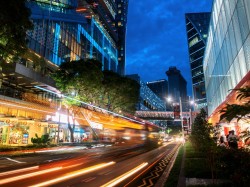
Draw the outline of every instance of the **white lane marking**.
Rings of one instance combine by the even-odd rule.
[[[95,179],[97,177],[90,177],[88,178],[87,178],[81,181],[81,182],[85,182],[86,183],[91,181]]]
[[[27,162],[23,162],[9,158],[5,158],[8,160],[18,163],[25,163]]]
[[[10,175],[11,174],[18,173],[26,171],[38,169],[39,167],[40,166],[35,166],[33,167],[32,167],[20,169],[15,170],[11,171],[4,172],[0,173],[0,176]]]

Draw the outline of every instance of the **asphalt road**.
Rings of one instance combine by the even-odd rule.
[[[143,179],[142,175],[145,175],[152,166],[165,157],[179,144],[176,143],[170,143],[148,152],[140,146],[128,147],[101,147],[93,149],[64,150],[59,152],[43,153],[35,154],[19,157],[7,157],[5,156],[0,158],[0,186],[13,187],[39,186],[68,187],[80,187],[84,186],[88,187],[107,186],[127,186],[132,180],[134,184],[139,182],[135,182]]]

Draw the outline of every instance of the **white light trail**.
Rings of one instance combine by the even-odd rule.
[[[143,168],[147,165],[149,164],[146,162],[145,162],[135,168],[118,177],[107,183],[101,186],[102,187],[112,187],[116,185],[122,181],[129,177],[138,171]]]
[[[13,174],[22,172],[27,171],[34,170],[39,168],[39,166],[35,166],[33,167],[32,167],[20,169],[9,171],[0,173],[0,176],[3,176]]]
[[[115,162],[111,161],[113,162],[104,163],[93,166],[77,171],[76,171],[72,173],[65,174],[65,175],[48,181],[30,186],[31,187],[42,187],[51,185],[55,183],[61,182],[65,180],[70,179],[74,177],[76,177],[83,174],[96,170],[101,168],[106,167],[110,165],[115,164]]]
[[[53,168],[45,170],[35,172],[27,174],[21,175],[14,177],[7,178],[5,179],[1,179],[0,181],[0,185],[16,181],[31,177],[32,177],[43,174],[51,172],[62,169],[62,167],[55,167],[57,168]]]
[[[86,103],[77,99],[72,98],[68,96],[66,96],[62,94],[60,94],[61,97],[67,98],[73,100],[91,107],[105,111],[108,113],[110,113],[114,115],[114,116],[118,116],[125,119],[136,122],[137,123],[144,124],[146,124],[139,121],[135,120],[131,118],[126,117],[116,113],[110,111],[96,106]],[[37,86],[33,86],[35,87],[44,91],[45,91],[55,94],[59,95],[58,93],[54,92],[44,88]]]

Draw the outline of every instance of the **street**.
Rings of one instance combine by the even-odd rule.
[[[28,186],[56,186],[60,187],[67,186],[73,187],[85,185],[89,187],[104,186],[124,186],[137,176],[137,180],[141,180],[140,174],[141,175],[159,160],[171,152],[179,144],[173,143],[168,143],[149,152],[144,151],[143,147],[130,147],[129,149],[125,147],[102,147],[93,149],[77,150],[69,152],[66,151],[55,154],[47,153],[29,156],[12,158],[6,157],[1,157],[1,162],[0,185],[8,187],[19,186],[17,187]],[[13,168],[10,170],[7,168]]]

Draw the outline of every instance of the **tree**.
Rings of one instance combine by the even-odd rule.
[[[132,114],[135,112],[136,108],[136,103],[137,105],[139,99],[140,85],[136,81],[126,77],[123,77],[118,74],[111,71],[104,71],[103,74],[104,74],[103,87],[103,95],[101,96],[105,105],[105,102],[109,110],[116,112],[122,111],[126,113],[130,113]]]
[[[247,87],[236,89],[234,89],[237,93],[236,99],[240,101],[242,101],[243,104],[228,104],[221,110],[220,111],[221,115],[220,117],[220,121],[224,119],[229,122],[233,120],[233,119],[237,119],[237,121],[242,120],[247,121],[245,122],[250,122],[250,88],[249,86],[245,86]]]
[[[205,153],[207,161],[208,161],[210,167],[212,178],[213,180],[214,178],[217,161],[216,160],[216,158],[218,154],[217,144],[216,146],[217,139],[216,139],[212,136],[214,128],[213,127],[207,120],[207,115],[204,109],[201,109],[200,113],[198,114],[197,115],[194,121],[192,130],[190,138],[191,142],[198,151]]]
[[[10,0],[6,1],[0,1],[0,57],[0,66],[2,62],[3,61],[8,62],[12,62],[18,57],[25,52],[27,48],[26,45],[27,42],[26,37],[26,32],[31,29],[33,28],[32,22],[29,20],[30,14],[30,9],[27,8],[25,4],[26,0]]]
[[[248,86],[245,87],[237,89],[234,89],[237,93],[236,99],[240,101],[241,101],[242,104],[228,104],[221,110],[220,111],[221,115],[220,117],[220,121],[225,120],[229,122],[233,120],[233,119],[237,119],[237,121],[243,120],[244,121],[249,124],[250,120],[250,87]],[[241,132],[241,136],[242,140],[245,142],[246,146],[249,142],[250,137],[249,128],[248,128]]]
[[[95,102],[97,93],[99,93],[99,88],[101,87],[102,75],[101,66],[102,68],[101,62],[91,59],[85,61],[83,60],[67,62],[63,63],[56,72],[52,74],[52,78],[56,81],[56,85],[63,94],[70,97],[62,97],[62,104],[67,108],[68,118],[68,128],[70,132],[71,139],[72,143],[74,140],[75,118],[80,112],[78,107],[80,104],[78,100],[85,102],[91,102],[89,103]],[[73,125],[70,124],[69,119],[70,114],[73,118]]]
[[[110,71],[106,71],[102,72],[102,65],[99,61],[91,59],[83,60],[67,62],[63,63],[59,68],[52,76],[55,81],[58,88],[63,94],[70,97],[64,97],[62,103],[68,110],[69,117],[70,113],[74,118],[80,112],[78,107],[80,104],[79,100],[85,102],[116,112],[134,113],[139,97],[140,84],[135,81],[131,79],[121,76],[116,73]],[[68,127],[71,133],[72,139],[75,125],[71,126],[68,122]]]

